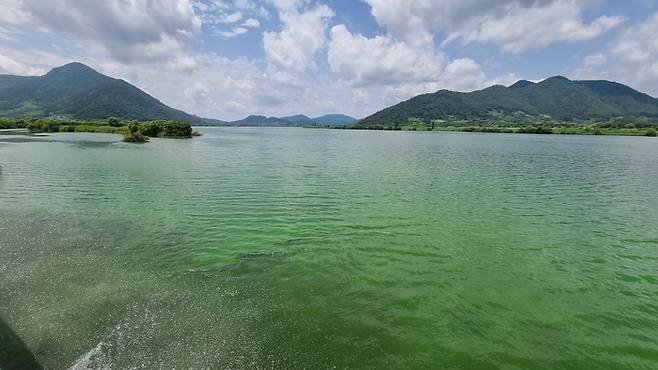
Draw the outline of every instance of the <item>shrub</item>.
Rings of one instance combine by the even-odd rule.
[[[116,118],[112,117],[107,120],[108,125],[112,127],[119,127],[123,125],[121,121]]]
[[[145,136],[138,132],[131,132],[126,135],[125,136],[123,140],[124,142],[133,143],[145,143],[149,141],[149,137]]]
[[[192,129],[190,125],[186,123],[173,121],[161,121],[161,136],[182,137],[188,137],[192,136]]]
[[[657,135],[657,133],[655,129],[651,128],[646,131],[645,136],[650,137],[656,137]]]
[[[152,121],[150,122],[145,122],[140,124],[140,133],[147,136],[154,137],[158,136],[161,132],[161,128],[160,124],[156,121]]]
[[[35,121],[34,121],[27,124],[27,129],[32,132],[40,132],[41,130],[41,124]]]

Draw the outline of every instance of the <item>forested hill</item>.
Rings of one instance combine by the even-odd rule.
[[[16,117],[21,116],[48,117],[53,116],[80,119],[103,119],[114,117],[121,119],[138,120],[169,119],[195,123],[201,122],[200,118],[169,107],[138,88],[122,80],[108,77],[81,63],[71,63],[61,67],[55,68],[43,76],[33,77],[6,75],[0,75],[0,116]]]
[[[434,120],[470,120],[485,121],[496,117],[521,113],[532,116],[549,116],[553,119],[563,121],[576,121],[594,119],[604,120],[614,117],[646,117],[658,120],[658,99],[637,91],[625,85],[608,81],[573,81],[557,75],[538,83],[527,81],[520,81],[509,87],[493,86],[482,90],[466,93],[443,90],[434,93],[421,95],[378,112],[360,121],[358,126],[397,124],[406,124],[412,117],[428,122]]]

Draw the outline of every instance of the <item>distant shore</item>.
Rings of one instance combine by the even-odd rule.
[[[638,127],[633,124],[617,125],[606,122],[604,123],[589,123],[585,124],[575,123],[547,124],[528,125],[510,124],[490,124],[482,123],[474,124],[464,123],[452,125],[429,125],[425,124],[415,125],[398,125],[394,124],[388,125],[322,126],[312,125],[304,126],[305,128],[322,129],[361,130],[392,131],[423,131],[456,132],[500,133],[517,134],[551,134],[574,135],[596,135],[619,136],[634,136],[657,137],[658,125],[655,124],[642,127]]]

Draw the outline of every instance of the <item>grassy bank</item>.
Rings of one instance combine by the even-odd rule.
[[[0,118],[0,129],[27,129],[34,133],[41,132],[51,133],[62,132],[79,132],[102,133],[111,133],[124,135],[125,141],[132,142],[143,142],[148,141],[148,137],[179,138],[190,138],[199,134],[192,130],[191,125],[185,122],[166,120],[140,121],[132,121],[120,120],[112,118],[107,120],[64,120],[44,118],[37,119],[29,118]]]

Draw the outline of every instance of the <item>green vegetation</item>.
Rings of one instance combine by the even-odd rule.
[[[149,138],[140,132],[141,129],[144,129],[138,123],[132,122],[127,126],[129,131],[124,137],[123,141],[131,143],[144,143],[149,141]]]
[[[520,81],[510,87],[494,86],[482,90],[466,93],[443,90],[430,94],[421,95],[385,109],[361,120],[357,125],[363,128],[383,126],[409,125],[409,119],[414,118],[426,122],[441,120],[449,122],[467,121],[474,127],[486,126],[492,123],[503,125],[508,123],[529,125],[552,124],[567,122],[582,125],[585,121],[606,122],[617,117],[646,117],[654,120],[658,120],[658,100],[624,85],[607,81],[572,81],[563,77],[553,77],[539,83]]]
[[[467,132],[502,133],[549,134],[599,135],[638,136],[657,136],[658,122],[644,118],[639,119],[617,118],[602,122],[598,121],[566,122],[555,121],[548,118],[532,121],[519,118],[522,116],[510,117],[499,116],[497,120],[486,121],[464,120],[434,120],[427,122],[417,118],[409,118],[407,124],[403,125],[395,124],[389,124],[381,125],[377,124],[369,125],[360,124],[356,126],[304,126],[308,128],[322,128],[345,129],[417,131],[444,131]]]
[[[121,134],[125,136],[124,141],[129,142],[147,142],[149,137],[180,138],[190,138],[201,134],[197,132],[194,132],[189,124],[184,122],[164,120],[146,121],[128,121],[111,118],[107,120],[95,120],[91,121],[73,120],[61,120],[42,118],[38,119],[34,118],[0,118],[0,129],[27,129],[33,132],[44,132],[48,133],[63,132],[77,132],[110,133]]]
[[[108,77],[80,63],[72,63],[61,67],[55,68],[43,76],[22,76],[0,75],[0,116],[9,117],[51,117],[92,120],[114,117],[125,120],[142,120],[162,119],[198,123],[203,122],[200,118],[169,107],[136,87],[122,80]]]

